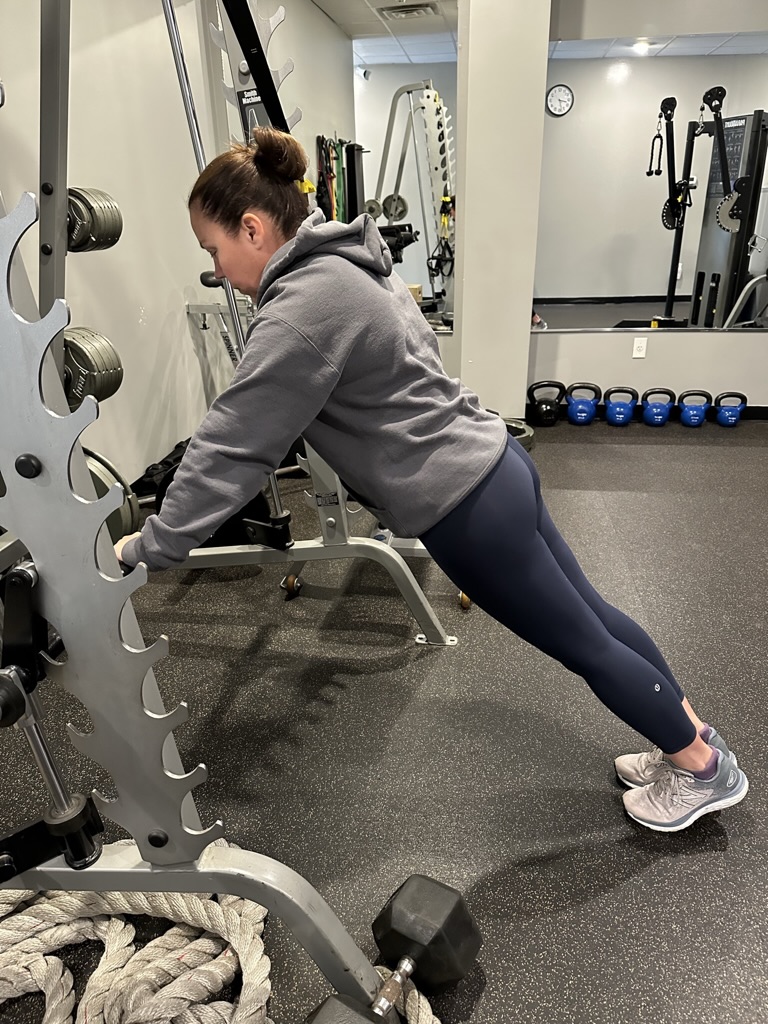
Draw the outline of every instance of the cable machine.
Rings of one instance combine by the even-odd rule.
[[[623,321],[616,326],[717,328],[734,325],[733,313],[741,317],[742,326],[763,326],[758,318],[768,299],[765,277],[768,261],[764,232],[768,206],[762,189],[768,144],[768,118],[761,108],[748,115],[723,118],[726,89],[717,85],[704,93],[698,121],[688,122],[681,177],[676,175],[674,124],[677,99],[669,96],[661,101],[657,130],[652,142],[647,176],[661,176],[665,141],[668,194],[661,213],[662,226],[674,233],[664,314],[649,322]],[[714,140],[706,191],[703,218],[689,314],[686,319],[674,320],[677,277],[687,211],[692,207],[692,193],[699,185],[692,171],[695,143],[704,135]],[[703,119],[706,107],[712,113],[711,121]],[[666,135],[660,135],[663,121]]]

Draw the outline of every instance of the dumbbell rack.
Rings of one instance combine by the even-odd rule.
[[[38,579],[33,592],[35,611],[59,633],[68,655],[64,662],[48,662],[46,675],[79,700],[90,716],[93,731],[83,735],[70,726],[70,738],[79,751],[103,767],[112,779],[112,796],[92,795],[99,813],[127,830],[137,845],[106,845],[96,863],[76,871],[60,856],[35,865],[2,882],[2,887],[29,890],[226,893],[257,902],[281,918],[337,991],[370,1004],[379,988],[378,975],[326,902],[303,877],[275,860],[252,852],[210,845],[224,833],[220,820],[203,830],[191,792],[208,774],[202,764],[186,775],[171,732],[188,717],[185,703],[166,714],[151,667],[168,652],[165,637],[146,649],[129,599],[147,579],[142,565],[123,579],[104,522],[124,499],[119,486],[97,501],[78,438],[98,415],[98,403],[90,396],[71,413],[49,348],[70,319],[66,303],[57,299],[44,319],[29,323],[14,311],[8,289],[12,257],[23,235],[37,219],[37,204],[32,194],[25,194],[14,211],[0,219],[0,408],[0,473],[6,490],[0,499],[0,523],[7,531],[4,558],[28,552]],[[20,454],[40,465],[32,476],[20,474]],[[26,714],[33,718],[39,709],[30,700]]]

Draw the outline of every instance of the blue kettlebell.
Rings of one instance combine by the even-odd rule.
[[[731,427],[737,425],[740,419],[742,412],[747,404],[747,398],[743,393],[733,392],[723,392],[715,398],[714,405],[717,410],[716,419],[717,423],[722,426]],[[738,405],[723,405],[723,400],[733,398],[740,400]]]
[[[602,391],[597,385],[585,382],[571,384],[566,391],[567,411],[568,421],[575,425],[589,425],[595,417],[598,405],[602,396]],[[574,397],[574,392],[578,390],[585,390],[591,392],[592,398]]]
[[[609,424],[616,426],[621,426],[629,424],[633,418],[634,411],[638,401],[638,393],[635,389],[628,387],[616,387],[606,390],[604,397],[605,403],[606,419]],[[621,394],[629,396],[629,401],[617,401],[612,399],[614,394]]]
[[[663,388],[656,388],[645,391],[641,399],[643,410],[643,421],[650,426],[662,426],[667,423],[671,411],[676,401],[675,393],[669,389]],[[657,396],[662,394],[668,398],[667,402],[649,401],[650,396]]]
[[[680,420],[683,425],[691,427],[699,427],[704,423],[707,411],[712,403],[712,398],[711,394],[703,390],[689,390],[680,394],[678,401],[681,411]],[[706,399],[704,404],[699,404],[689,403],[684,400],[693,396]]]

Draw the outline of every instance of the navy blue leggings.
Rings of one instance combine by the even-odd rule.
[[[625,614],[607,603],[587,580],[576,559],[554,525],[542,500],[538,472],[525,450],[510,437],[505,454],[489,475],[449,514],[420,538],[433,558],[455,585],[488,613],[526,641],[562,663],[569,670],[583,677],[600,700],[618,717],[670,755],[693,743],[697,731],[681,705],[684,695],[665,660],[646,632]]]

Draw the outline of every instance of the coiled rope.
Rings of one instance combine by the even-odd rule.
[[[46,1005],[42,1024],[102,1024],[270,1024],[266,1006],[271,992],[270,965],[262,939],[267,910],[255,903],[235,896],[203,894],[33,891],[0,889],[0,1003],[29,993],[42,992]],[[66,946],[92,940],[104,943],[104,953],[76,1009],[72,974],[54,952]],[[397,1007],[410,1024],[439,1024],[428,1003],[409,980]],[[169,930],[137,951],[134,943],[135,929],[122,915],[144,915],[176,922]],[[235,977],[242,969],[242,990],[234,1002],[214,999]],[[378,972],[384,980],[391,972],[379,966]]]

